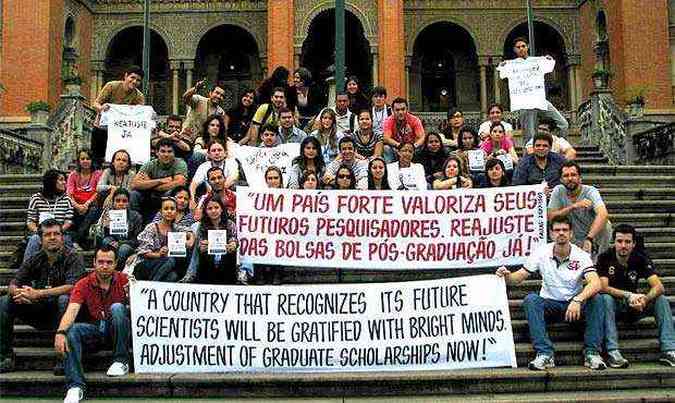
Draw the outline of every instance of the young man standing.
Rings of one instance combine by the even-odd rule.
[[[530,336],[537,355],[527,366],[532,370],[544,370],[554,367],[554,347],[546,331],[547,318],[554,322],[575,322],[585,317],[584,354],[585,358],[584,365],[592,370],[602,370],[607,368],[600,355],[604,322],[604,309],[598,294],[602,286],[589,254],[569,242],[573,233],[572,227],[567,217],[557,217],[551,221],[552,242],[537,249],[529,256],[524,266],[512,274],[504,265],[496,271],[496,275],[504,278],[507,285],[516,285],[527,279],[531,274],[539,272],[542,278],[542,286],[539,293],[529,293],[522,303],[527,318]]]
[[[131,327],[128,308],[128,280],[126,274],[115,271],[116,259],[115,250],[104,245],[95,252],[94,271],[79,281],[72,290],[70,302],[57,330],[54,342],[56,352],[66,357],[64,367],[67,393],[63,403],[77,403],[84,398],[85,382],[82,366],[82,352],[84,345],[100,347],[111,344],[113,348],[113,362],[106,374],[111,377],[119,377],[129,374],[129,351],[128,344]],[[89,320],[85,323],[74,323],[83,306]]]
[[[91,148],[93,161],[98,164],[102,163],[104,159],[107,143],[107,128],[100,128],[98,123],[100,119],[101,113],[109,109],[109,104],[132,105],[145,105],[145,100],[144,96],[138,88],[141,84],[144,76],[143,70],[137,66],[130,66],[125,70],[122,81],[111,81],[105,84],[99,93],[97,97],[92,103],[92,107],[97,111],[97,115],[93,131],[91,137]]]
[[[654,267],[652,262],[643,250],[636,250],[637,234],[634,227],[626,224],[621,224],[614,229],[614,246],[598,256],[597,269],[605,292],[602,296],[606,313],[605,318],[605,340],[608,357],[608,364],[614,368],[625,368],[629,366],[629,362],[619,352],[618,335],[616,326],[617,314],[627,321],[636,321],[647,315],[655,316],[657,322],[661,355],[659,361],[668,366],[675,366],[675,331],[673,327],[672,311],[668,300],[664,294],[664,287]],[[638,283],[640,279],[646,279],[650,288],[647,293],[638,292]]]
[[[393,115],[388,117],[384,123],[384,158],[387,163],[394,162],[396,158],[394,150],[400,148],[401,143],[413,143],[416,149],[421,148],[424,144],[426,134],[424,128],[420,119],[408,112],[408,104],[406,99],[402,98],[395,98],[392,103]]]

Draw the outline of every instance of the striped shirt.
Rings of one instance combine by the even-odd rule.
[[[35,193],[30,199],[27,212],[27,223],[31,222],[38,224],[48,218],[53,218],[63,225],[65,221],[72,221],[74,212],[71,200],[66,194],[61,195],[56,197],[55,200],[50,200],[46,198],[40,193]]]

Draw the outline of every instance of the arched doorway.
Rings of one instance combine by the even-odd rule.
[[[159,34],[151,29],[150,34],[150,67],[149,88],[146,97],[146,104],[152,105],[158,114],[163,115],[170,113],[171,97],[171,91],[169,71],[168,50],[164,41]],[[119,80],[123,75],[124,70],[131,65],[142,66],[143,29],[139,26],[124,29],[115,36],[109,45],[105,61],[104,81]]]
[[[307,37],[303,43],[300,64],[310,70],[316,83],[321,86],[326,86],[325,79],[333,75],[327,69],[334,64],[335,40],[335,9],[329,9],[320,13],[312,20]],[[365,36],[363,26],[357,17],[346,9],[345,14],[345,59],[347,75],[356,75],[361,82],[362,88],[367,89],[372,86],[372,59],[369,42]],[[328,93],[326,87],[324,92]]]
[[[535,43],[536,54],[530,56],[539,56],[550,55],[556,62],[554,71],[546,75],[545,79],[547,90],[547,99],[563,112],[570,109],[569,95],[570,93],[568,76],[566,72],[567,58],[565,47],[564,40],[557,30],[545,23],[536,21],[534,25]],[[518,37],[528,37],[528,28],[527,23],[522,23],[512,30],[508,36],[504,45],[504,60],[516,58],[513,49],[513,41]],[[504,98],[508,99],[507,93]]]
[[[411,107],[416,110],[426,112],[445,111],[453,107],[458,107],[465,111],[480,111],[480,87],[478,60],[475,45],[472,37],[464,28],[449,22],[437,22],[423,29],[415,40],[409,80],[411,87]]]
[[[253,88],[262,77],[262,71],[258,48],[254,38],[251,34],[242,28],[234,25],[220,25],[208,31],[201,39],[197,48],[195,68],[196,75],[195,80],[206,78],[209,83],[220,82],[225,88],[224,108],[228,108],[237,104],[239,94],[246,88]]]

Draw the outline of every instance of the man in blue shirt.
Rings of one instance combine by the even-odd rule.
[[[548,197],[552,188],[560,184],[560,170],[563,164],[567,160],[559,154],[551,152],[551,148],[553,141],[551,134],[539,132],[534,137],[533,144],[534,152],[521,158],[515,169],[512,182],[515,185],[530,185],[545,182],[546,186],[545,190]]]

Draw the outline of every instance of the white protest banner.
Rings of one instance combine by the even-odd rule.
[[[186,248],[186,242],[187,234],[184,232],[168,232],[167,236],[168,256],[177,257],[184,257],[187,255]]]
[[[135,281],[131,288],[132,333],[135,371],[141,373],[255,371],[286,372],[455,369],[505,366],[516,367],[516,361],[510,316],[504,280],[494,274],[450,279],[397,283],[304,285],[267,287],[223,286]]]
[[[221,254],[227,253],[227,230],[208,230],[208,254],[212,255]]]
[[[113,235],[126,235],[128,231],[127,216],[127,210],[109,210],[108,214],[110,222],[109,226],[110,234]]]
[[[477,149],[479,150],[470,150],[466,151],[467,156],[468,160],[469,169],[473,171],[485,171],[485,154],[483,150]]]
[[[338,191],[237,188],[237,225],[240,257],[255,263],[296,266],[386,269],[489,267],[522,264],[533,249],[546,243],[546,199],[541,185],[479,189],[462,189],[443,191]]]
[[[150,139],[152,130],[155,126],[154,116],[155,112],[151,106],[141,105],[121,105],[111,104],[109,109],[101,115],[101,125],[107,124],[108,130],[108,136],[105,159],[107,161],[111,161],[113,154],[119,150],[126,150],[130,155],[132,164],[142,164],[149,161],[151,156]]]
[[[502,161],[505,170],[513,170],[514,168],[513,161],[510,155],[506,154],[501,155],[497,156],[498,159]]]
[[[266,169],[270,166],[275,166],[281,169],[283,176],[283,183],[288,184],[288,175],[286,171],[291,167],[293,159],[299,155],[300,144],[296,143],[290,143],[284,144],[274,147],[256,147],[244,146],[234,143],[228,143],[228,147],[232,147],[232,152],[236,159],[240,161],[246,177],[249,186],[253,188],[267,188],[264,176]]]
[[[508,83],[511,106],[511,110],[535,109],[546,110],[548,109],[546,98],[545,83],[545,74],[553,71],[555,64],[555,60],[549,57],[529,57],[526,59],[519,58],[502,62],[497,68],[502,79],[508,79]]]

